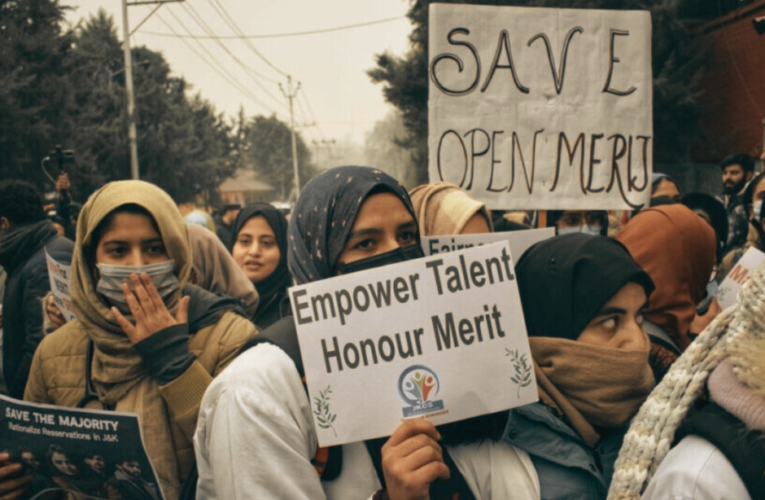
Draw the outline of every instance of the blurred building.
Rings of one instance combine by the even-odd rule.
[[[233,177],[223,182],[219,187],[220,198],[223,204],[238,204],[243,207],[252,203],[264,201],[268,202],[273,200],[276,193],[274,187],[269,184],[257,179],[257,174],[251,170],[240,169],[235,173]]]

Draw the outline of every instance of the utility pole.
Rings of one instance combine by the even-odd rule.
[[[130,152],[131,178],[135,180],[139,180],[138,152],[137,147],[137,133],[134,112],[135,108],[132,67],[132,56],[130,42],[130,33],[128,21],[128,8],[127,0],[122,0],[123,28],[123,45],[125,64],[125,76],[127,99],[128,131]]]
[[[128,6],[155,4],[158,5],[137,25],[136,30],[145,23],[148,18],[152,15],[165,3],[183,1],[185,0],[160,0],[136,1],[129,3],[125,0],[122,0],[123,34],[123,45],[125,64],[125,82],[127,98],[128,132],[130,152],[131,178],[138,181],[140,177],[139,171],[137,141],[137,134],[135,114],[135,103],[132,64],[132,55],[130,41],[130,36],[134,33],[129,30],[128,13]]]
[[[296,141],[296,136],[294,118],[294,109],[293,102],[302,84],[299,81],[293,91],[291,76],[287,75],[287,92],[283,87],[280,82],[279,87],[282,92],[289,102],[290,116],[291,141],[292,145],[292,153],[294,173],[295,183],[295,201],[297,202],[300,190],[300,185]]]

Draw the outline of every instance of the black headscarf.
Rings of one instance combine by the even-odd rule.
[[[529,336],[561,338],[575,340],[600,309],[627,283],[634,282],[642,285],[648,297],[655,288],[647,273],[634,261],[625,247],[618,241],[604,237],[576,233],[559,236],[538,243],[525,252],[516,265],[517,278],[528,332]]]
[[[260,299],[260,304],[267,305],[273,296],[286,290],[289,285],[290,278],[287,266],[287,221],[283,213],[268,203],[255,203],[242,209],[235,220],[232,229],[232,240],[230,244],[232,249],[236,241],[239,233],[248,220],[256,216],[263,216],[273,231],[280,251],[280,260],[274,272],[267,278],[259,283],[254,284]]]
[[[371,192],[389,192],[400,198],[414,218],[414,211],[407,191],[394,178],[378,169],[368,167],[346,166],[331,169],[313,178],[303,189],[298,202],[292,213],[288,232],[290,241],[288,259],[289,269],[296,284],[302,284],[334,276],[334,267],[345,245],[361,205]]]

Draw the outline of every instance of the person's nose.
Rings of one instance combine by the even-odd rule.
[[[648,338],[641,324],[635,319],[631,319],[623,327],[616,337],[616,348],[623,350],[638,351],[643,351],[648,349]]]
[[[254,241],[250,246],[248,249],[248,254],[253,257],[259,257],[261,254],[262,249],[260,243],[256,241]]]

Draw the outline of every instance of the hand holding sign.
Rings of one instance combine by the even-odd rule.
[[[20,463],[10,463],[11,458],[9,453],[0,453],[0,500],[11,500],[21,498],[26,492],[33,479],[32,474],[20,475],[23,471],[23,465]]]
[[[448,479],[450,475],[449,467],[443,462],[443,451],[438,442],[440,435],[433,424],[425,420],[416,419],[403,422],[396,430],[382,449],[382,462],[388,495],[391,500],[429,500],[429,488],[431,483],[438,479]]]

